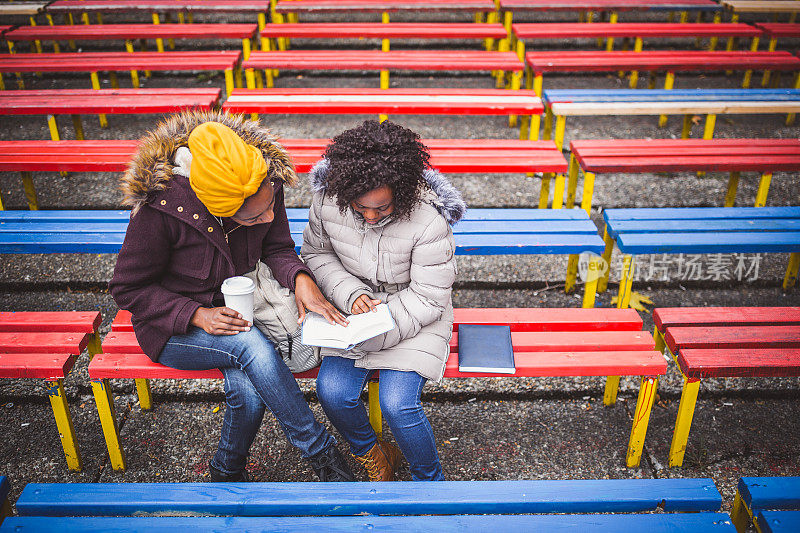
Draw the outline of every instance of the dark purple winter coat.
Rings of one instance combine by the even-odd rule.
[[[170,336],[188,333],[191,316],[200,306],[211,307],[221,304],[220,286],[223,280],[231,276],[244,274],[254,268],[258,260],[264,261],[280,284],[293,290],[295,277],[301,271],[311,274],[294,251],[284,204],[283,182],[293,183],[296,176],[285,151],[273,142],[265,130],[224,115],[191,113],[177,116],[161,126],[143,141],[123,183],[126,200],[134,209],[109,288],[119,307],[131,312],[134,331],[141,348],[155,362]],[[173,173],[171,164],[164,165],[160,158],[165,157],[171,162],[174,151],[197,124],[210,118],[230,126],[248,142],[261,148],[270,166],[269,178],[277,183],[274,218],[271,223],[233,229],[238,224],[223,218],[224,230],[229,233],[227,243],[219,222],[198,199],[186,178]],[[260,143],[258,135],[262,135],[265,144]]]

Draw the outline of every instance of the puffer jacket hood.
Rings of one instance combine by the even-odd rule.
[[[168,185],[174,174],[176,149],[188,145],[188,136],[196,126],[206,122],[218,122],[232,129],[247,143],[260,148],[269,167],[268,179],[279,180],[289,186],[296,185],[297,177],[293,164],[288,154],[271,133],[257,122],[244,119],[242,115],[235,115],[217,111],[186,111],[167,118],[140,140],[135,154],[122,178],[121,189],[124,196],[122,204],[131,207],[134,215],[153,193],[164,190]]]
[[[423,174],[428,186],[428,190],[422,193],[420,200],[432,204],[451,226],[455,225],[458,221],[462,219],[467,209],[467,206],[460,193],[450,182],[447,177],[435,169],[427,168]],[[325,157],[316,163],[308,175],[309,182],[313,192],[325,193],[327,189],[330,162]]]

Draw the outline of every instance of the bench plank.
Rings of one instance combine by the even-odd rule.
[[[781,37],[796,38],[800,37],[800,24],[792,23],[756,23],[753,25],[762,30],[765,34],[771,38],[777,38]]]
[[[0,378],[42,378],[48,381],[65,378],[74,365],[76,355],[65,353],[61,354],[55,353],[0,353]]]
[[[789,219],[800,217],[800,207],[785,206],[787,207],[764,207],[760,208],[746,207],[728,207],[710,208],[706,207],[690,208],[626,208],[603,210],[604,218],[607,223],[628,220],[648,220],[652,221],[671,220],[709,220],[722,219],[726,220]]]
[[[741,232],[725,234],[704,233],[673,233],[667,234],[654,232],[652,233],[624,234],[617,233],[616,240],[621,251],[626,254],[638,255],[643,254],[686,253],[710,254],[715,253],[791,253],[800,252],[800,232],[791,232],[753,233]]]
[[[80,25],[32,26],[21,26],[14,29],[5,35],[6,40],[15,41],[56,40],[116,40],[170,38],[179,39],[245,39],[253,37],[258,27],[256,23],[248,24],[217,24],[193,23],[191,24],[124,24]]]
[[[654,102],[693,101],[714,102],[719,100],[732,101],[791,101],[800,99],[800,90],[796,89],[674,89],[670,90],[656,89],[548,89],[543,92],[542,99],[546,104],[592,102],[602,103],[613,102]]]
[[[800,12],[800,1],[786,0],[771,1],[765,0],[751,1],[753,0],[726,0],[721,2],[723,6],[733,10],[736,13],[791,13]]]
[[[8,90],[0,92],[0,115],[67,114],[118,114],[171,113],[191,108],[209,111],[218,104],[221,94],[221,88],[175,88],[173,89],[98,89]]]
[[[54,352],[65,352],[73,354],[79,354],[87,347],[91,334],[65,332],[61,333],[35,332],[0,332],[0,353],[31,353]]]
[[[758,513],[758,524],[761,529],[762,533],[791,533],[800,531],[800,511],[762,511]]]
[[[243,62],[243,69],[266,69],[271,68],[295,70],[355,70],[468,71],[522,71],[524,66],[515,53],[511,52],[464,50],[393,50],[386,52],[378,50],[291,50],[273,52],[253,51],[248,59]]]
[[[88,12],[113,13],[140,12],[177,11],[223,13],[265,13],[269,8],[269,0],[205,0],[201,1],[193,0],[58,0],[46,6],[49,13]]]
[[[667,329],[665,336],[667,345],[673,353],[686,349],[690,349],[779,348],[800,348],[800,326],[791,325],[785,326],[767,326],[760,325],[756,326],[721,327],[707,326],[671,327]]]
[[[800,476],[788,476],[786,477],[741,477],[738,482],[737,490],[750,510],[773,509],[800,509]]]
[[[495,4],[490,0],[303,0],[302,2],[284,1],[279,1],[275,9],[276,13],[326,13],[357,12],[392,12],[407,11],[418,12],[490,12],[495,10]]]
[[[239,61],[241,51],[226,51],[180,51],[158,52],[104,52],[56,53],[19,53],[7,55],[0,64],[0,72],[87,72],[140,70],[163,71],[191,71],[232,70]]]
[[[677,37],[754,37],[762,35],[762,30],[748,24],[738,23],[701,23],[691,24],[669,23],[514,23],[512,29],[517,38],[524,40],[582,38],[625,37],[658,37],[662,38]]]
[[[16,312],[0,312],[0,332],[74,332],[93,333],[100,326],[102,319],[100,312],[70,312],[66,311],[52,312],[33,312],[20,311]]]
[[[717,511],[721,505],[721,497],[712,479],[682,479],[544,480],[506,481],[445,481],[433,487],[403,482],[326,484],[318,482],[298,483],[275,482],[267,483],[106,483],[99,484],[83,483],[58,484],[52,483],[28,483],[18,500],[17,509],[20,516],[113,515],[126,516],[151,513],[188,513],[251,516],[309,515],[410,514],[466,514],[628,512],[653,511],[663,505],[665,511]]]
[[[86,531],[105,531],[121,533],[188,530],[239,532],[262,530],[303,533],[314,530],[338,533],[373,530],[407,532],[441,531],[446,532],[495,530],[501,528],[512,530],[544,530],[556,532],[574,531],[578,528],[585,533],[616,531],[646,531],[650,533],[672,533],[680,531],[736,532],[735,528],[725,513],[692,513],[686,514],[611,515],[502,515],[480,516],[471,515],[431,516],[313,517],[296,518],[184,517],[103,517],[87,518],[65,517],[57,518],[35,517],[11,517],[0,530],[20,532],[51,530],[66,533],[82,533]]]
[[[641,331],[578,331],[556,332],[552,331],[542,332],[520,331],[512,331],[512,344],[515,351],[524,352],[576,352],[609,351],[641,351],[654,350],[655,345],[652,336]],[[451,353],[458,353],[458,329],[454,328],[450,344]]]
[[[663,332],[665,328],[672,327],[703,326],[730,326],[783,325],[800,325],[800,307],[681,307],[679,308],[658,308],[653,310],[653,317],[656,327]]]
[[[526,12],[549,11],[672,11],[718,11],[723,8],[711,0],[498,0],[500,11]]]
[[[411,38],[420,39],[503,39],[508,36],[502,24],[448,23],[313,23],[291,24],[268,24],[260,33],[261,37],[266,38],[288,37],[293,38],[371,38],[380,39],[384,38],[397,39]]]
[[[711,377],[788,377],[800,375],[800,349],[794,348],[761,348],[731,349],[726,347],[722,349],[681,349],[677,357],[678,363],[682,373],[687,377],[701,379]]]
[[[341,89],[235,89],[225,103],[223,109],[235,112],[310,114],[446,114],[473,115],[541,114],[544,109],[540,98],[531,90],[509,91],[505,90],[467,89]]]

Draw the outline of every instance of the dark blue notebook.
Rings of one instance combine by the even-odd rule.
[[[483,372],[509,374],[515,373],[515,366],[510,327],[506,326],[484,325],[460,324],[458,328],[459,364],[459,372]]]

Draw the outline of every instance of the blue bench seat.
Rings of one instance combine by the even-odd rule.
[[[519,255],[542,254],[575,256],[585,252],[600,255],[605,246],[598,234],[597,228],[585,211],[578,209],[471,209],[461,222],[454,227],[457,255],[493,255],[504,254]],[[129,218],[129,211],[0,211],[0,253],[28,254],[37,253],[118,253],[123,241]],[[302,232],[307,223],[308,209],[293,208],[287,210],[291,233],[299,250],[302,243]],[[585,291],[584,307],[593,307],[595,298],[594,286]]]
[[[609,264],[615,242],[624,257],[624,265],[617,307],[627,307],[630,297],[635,265],[632,256],[644,254],[678,254],[745,253],[791,253],[783,285],[784,290],[794,286],[800,264],[800,207],[770,207],[746,208],[723,207],[719,208],[638,208],[605,210],[603,214],[606,225],[605,235],[606,249],[602,258]],[[608,279],[608,269],[598,285],[599,292],[605,290]]]
[[[743,533],[752,520],[762,533],[800,531],[800,477],[743,477],[738,480],[737,490],[731,514],[731,518],[738,531]]]
[[[8,520],[0,531],[161,531],[188,529],[238,531],[266,530],[295,531],[323,530],[328,531],[492,531],[500,527],[527,530],[575,531],[575,527],[587,532],[615,530],[657,532],[690,531],[735,531],[727,515],[718,512],[722,499],[711,479],[628,479],[606,480],[451,481],[432,484],[397,482],[373,483],[188,483],[28,484],[16,502],[20,516]],[[553,514],[549,513],[624,513],[620,514]],[[656,514],[630,514],[661,511]]]

